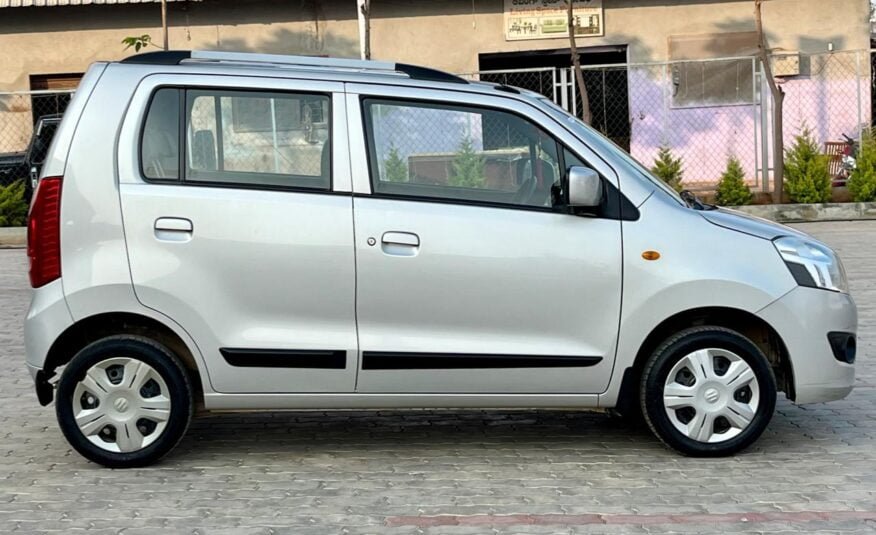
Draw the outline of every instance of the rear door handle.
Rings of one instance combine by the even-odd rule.
[[[381,240],[381,249],[386,255],[411,257],[417,255],[419,249],[420,241],[417,234],[406,232],[398,232],[392,231],[383,233]]]
[[[191,220],[185,218],[169,217],[163,217],[156,219],[154,226],[155,235],[157,239],[165,241],[187,241],[191,238],[193,231],[193,224]]]

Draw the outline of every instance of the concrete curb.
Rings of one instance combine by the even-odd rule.
[[[865,203],[838,203],[757,205],[741,206],[734,209],[756,216],[783,223],[798,222],[869,220],[876,219],[876,202],[867,202]]]
[[[0,227],[0,248],[20,248],[26,246],[26,227]]]
[[[840,203],[806,204],[754,205],[735,207],[734,209],[756,216],[783,223],[802,222],[829,221],[876,220],[876,201],[866,203]],[[26,227],[0,227],[0,248],[21,248],[26,246]]]

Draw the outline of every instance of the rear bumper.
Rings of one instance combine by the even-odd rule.
[[[794,382],[794,402],[800,404],[821,402],[842,399],[850,393],[854,386],[855,366],[836,358],[827,334],[834,332],[855,334],[857,330],[857,311],[855,303],[849,295],[818,289],[798,287],[758,312],[759,316],[772,326],[783,340],[790,356]]]
[[[53,387],[48,381],[52,376],[44,371],[46,359],[53,344],[63,332],[74,323],[66,303],[61,280],[56,280],[34,291],[30,307],[27,314],[24,327],[26,358],[27,367],[34,381],[38,398],[41,404],[45,406],[52,401],[53,393]]]

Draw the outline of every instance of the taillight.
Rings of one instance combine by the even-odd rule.
[[[28,216],[27,243],[27,250],[30,263],[29,273],[31,286],[36,289],[61,277],[60,232],[60,217],[62,176],[41,178],[37,186]]]

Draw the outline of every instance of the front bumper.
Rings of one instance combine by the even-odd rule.
[[[835,358],[827,333],[838,332],[855,334],[857,330],[857,308],[850,295],[819,289],[798,287],[761,310],[757,314],[775,329],[783,341],[790,357],[794,382],[794,402],[798,404],[814,403],[842,399],[850,393],[854,386],[855,366]]]

